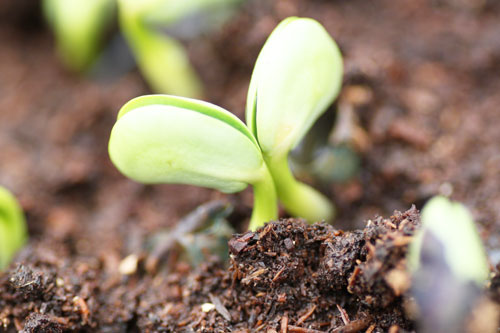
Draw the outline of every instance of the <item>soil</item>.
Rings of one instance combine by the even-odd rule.
[[[26,213],[31,239],[4,275],[0,275],[0,331],[51,332],[73,331],[126,332],[149,331],[244,331],[319,332],[400,332],[416,330],[410,305],[404,302],[408,284],[402,268],[407,244],[419,220],[415,207],[401,214],[415,203],[418,210],[429,197],[441,193],[466,204],[472,211],[488,251],[494,276],[490,286],[491,299],[500,302],[500,131],[500,93],[500,4],[492,0],[348,1],[296,0],[285,1],[249,0],[222,30],[185,42],[192,61],[206,84],[206,99],[243,116],[247,87],[255,58],[269,33],[281,19],[293,15],[313,17],[322,22],[341,47],[345,62],[345,81],[338,108],[352,108],[357,122],[354,139],[362,160],[360,174],[353,180],[325,188],[340,211],[334,227],[321,224],[309,226],[298,220],[285,219],[272,223],[256,232],[237,235],[230,241],[231,257],[228,266],[212,256],[194,269],[181,261],[160,265],[157,271],[147,270],[145,245],[150,236],[173,225],[201,204],[214,200],[228,200],[236,207],[229,219],[235,228],[243,233],[251,204],[251,190],[230,197],[207,189],[176,185],[145,186],[131,182],[117,172],[107,157],[107,140],[118,109],[130,98],[150,92],[135,70],[114,78],[87,78],[64,71],[54,54],[53,39],[39,16],[39,1],[1,1],[0,7],[0,183],[15,192]],[[138,266],[130,275],[120,274],[120,263],[132,253]],[[207,302],[216,307],[204,313],[202,306]]]

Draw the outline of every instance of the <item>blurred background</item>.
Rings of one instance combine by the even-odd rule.
[[[42,1],[1,0],[0,5],[0,183],[15,192],[26,212],[32,242],[53,249],[63,246],[73,255],[106,257],[113,262],[140,247],[144,236],[175,223],[202,203],[225,196],[214,191],[182,185],[143,186],[126,179],[112,166],[107,153],[107,142],[119,108],[131,98],[153,92],[173,92],[177,81],[188,86],[186,94],[201,97],[243,117],[246,95],[253,65],[264,42],[277,23],[289,16],[313,17],[322,23],[341,47],[345,63],[344,85],[339,100],[329,111],[322,125],[315,129],[324,145],[334,149],[331,161],[319,153],[311,154],[304,143],[295,154],[297,174],[329,195],[338,207],[337,226],[350,229],[362,227],[365,220],[376,215],[390,216],[395,209],[404,211],[414,204],[419,208],[433,195],[442,194],[462,202],[473,212],[493,264],[500,263],[500,29],[500,2],[493,0],[416,0],[412,1],[272,0],[227,1],[215,10],[186,10],[173,19],[163,16],[151,18],[150,33],[168,39],[166,58],[173,52],[181,53],[182,73],[166,77],[170,81],[162,87],[140,61],[149,57],[134,49],[134,31],[127,30],[132,23],[124,23],[126,0],[111,4],[95,38],[95,49],[76,52],[92,54],[92,60],[71,64],[61,52],[61,41],[57,33],[55,12],[43,15]],[[248,191],[231,196],[239,216],[231,221],[237,226],[249,214],[252,194]],[[171,62],[158,60],[160,66]]]

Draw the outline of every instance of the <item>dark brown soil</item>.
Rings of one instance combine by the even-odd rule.
[[[351,232],[343,232],[325,224],[309,225],[301,221],[291,219],[270,223],[256,232],[249,232],[235,237],[229,243],[231,255],[229,270],[216,260],[207,262],[190,273],[181,263],[175,272],[161,272],[154,277],[141,270],[127,278],[106,273],[95,259],[93,263],[73,256],[74,263],[68,262],[62,248],[59,256],[38,244],[31,245],[29,264],[21,265],[2,278],[2,316],[7,324],[13,317],[15,326],[28,332],[93,329],[112,332],[127,331],[188,331],[225,332],[238,330],[306,332],[328,331],[335,332],[356,332],[369,329],[374,332],[387,331],[390,327],[412,330],[414,324],[404,316],[402,297],[409,287],[409,278],[405,270],[405,255],[409,239],[419,224],[418,212],[413,208],[404,214],[396,212],[389,220],[380,218],[369,222],[365,229]],[[209,302],[216,307],[204,313],[201,306]],[[389,278],[398,271],[404,277],[394,282]],[[26,318],[24,325],[18,318]]]
[[[31,239],[7,273],[0,276],[0,330],[36,332],[74,330],[110,332],[256,330],[259,326],[269,331],[312,332],[316,331],[373,332],[415,328],[403,308],[401,295],[406,287],[388,278],[400,275],[407,239],[418,220],[413,210],[386,220],[373,216],[386,216],[415,204],[419,208],[432,195],[442,193],[466,204],[472,210],[490,255],[492,266],[500,264],[500,111],[500,64],[500,7],[496,1],[453,0],[379,1],[250,0],[222,31],[187,43],[189,54],[207,86],[206,99],[223,106],[242,117],[250,74],[256,57],[268,34],[281,19],[291,15],[308,16],[320,20],[339,43],[345,58],[345,82],[341,98],[342,106],[353,108],[359,127],[354,137],[363,160],[359,177],[347,183],[331,186],[331,197],[340,211],[335,227],[353,230],[364,227],[367,219],[374,219],[367,228],[344,233],[324,225],[307,226],[288,220],[233,239],[229,271],[214,259],[193,270],[181,263],[153,274],[144,269],[144,245],[149,236],[172,225],[203,202],[227,197],[214,191],[185,186],[143,186],[127,180],[116,171],[107,157],[107,140],[118,109],[130,98],[149,92],[138,73],[130,72],[114,80],[98,81],[65,72],[54,55],[52,40],[39,17],[38,1],[0,1],[0,183],[14,191],[26,211]],[[239,210],[230,220],[242,232],[251,202],[251,191],[229,197]],[[129,276],[118,273],[119,263],[131,253],[139,256],[138,272]],[[498,274],[492,281],[493,298],[500,295]],[[202,303],[213,303],[217,308],[206,313],[200,310]],[[398,230],[406,216],[410,222]]]

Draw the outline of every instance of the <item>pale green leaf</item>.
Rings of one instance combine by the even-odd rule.
[[[9,191],[0,185],[0,270],[4,268],[10,261],[12,257],[24,244],[27,238],[27,233],[25,221],[23,213],[17,201]]]
[[[468,210],[461,203],[453,202],[444,197],[435,197],[428,202],[424,207],[421,214],[422,220],[422,229],[415,237],[414,243],[411,246],[409,252],[409,259],[410,267],[414,270],[418,268],[423,236],[423,232],[429,232],[441,242],[445,252],[444,254],[447,262],[453,272],[460,278],[466,280],[473,280],[480,284],[484,283],[488,276],[489,272],[487,257],[477,230],[472,217]]]
[[[267,40],[257,60],[253,73],[248,94],[246,116],[248,126],[257,138],[264,153],[271,155],[285,155],[296,146],[315,121],[335,99],[340,89],[343,74],[341,53],[333,40],[323,27],[316,21],[312,19],[291,17],[280,23]]]
[[[267,170],[258,146],[245,126],[234,116],[225,110],[209,103],[171,96],[150,95],[135,99],[125,105],[120,112],[118,119],[112,131],[109,146],[110,157],[119,170],[127,176],[143,183],[173,183],[188,184],[218,189],[224,192],[234,192],[242,190],[249,184],[260,181]]]

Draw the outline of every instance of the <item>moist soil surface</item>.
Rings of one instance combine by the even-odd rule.
[[[345,80],[336,113],[352,115],[347,124],[337,124],[346,130],[362,160],[359,175],[343,184],[317,184],[335,203],[339,211],[334,227],[322,224],[308,225],[299,220],[285,219],[269,224],[255,233],[236,234],[229,243],[231,256],[228,265],[212,256],[193,268],[177,259],[163,260],[152,269],[146,264],[151,255],[146,246],[152,235],[174,225],[201,204],[215,200],[229,201],[235,208],[228,220],[239,233],[245,230],[252,202],[251,191],[229,196],[205,189],[176,185],[146,186],[127,180],[114,169],[107,155],[107,141],[118,110],[128,99],[151,92],[136,71],[87,78],[66,72],[55,57],[53,40],[40,17],[39,1],[1,1],[0,7],[0,183],[15,192],[26,213],[31,240],[0,279],[0,331],[55,332],[76,330],[110,332],[162,331],[206,331],[359,332],[412,331],[416,329],[404,297],[409,285],[403,268],[407,245],[419,221],[417,210],[431,196],[441,193],[464,203],[472,211],[496,272],[500,261],[500,111],[500,36],[500,6],[496,1],[422,0],[409,2],[377,1],[250,0],[221,30],[185,42],[192,61],[206,85],[205,99],[224,107],[242,117],[250,75],[255,59],[267,36],[281,19],[292,15],[312,17],[320,21],[339,44],[345,60]],[[132,270],[123,275],[123,259],[131,254]],[[492,282],[493,299],[500,300],[499,278]]]

